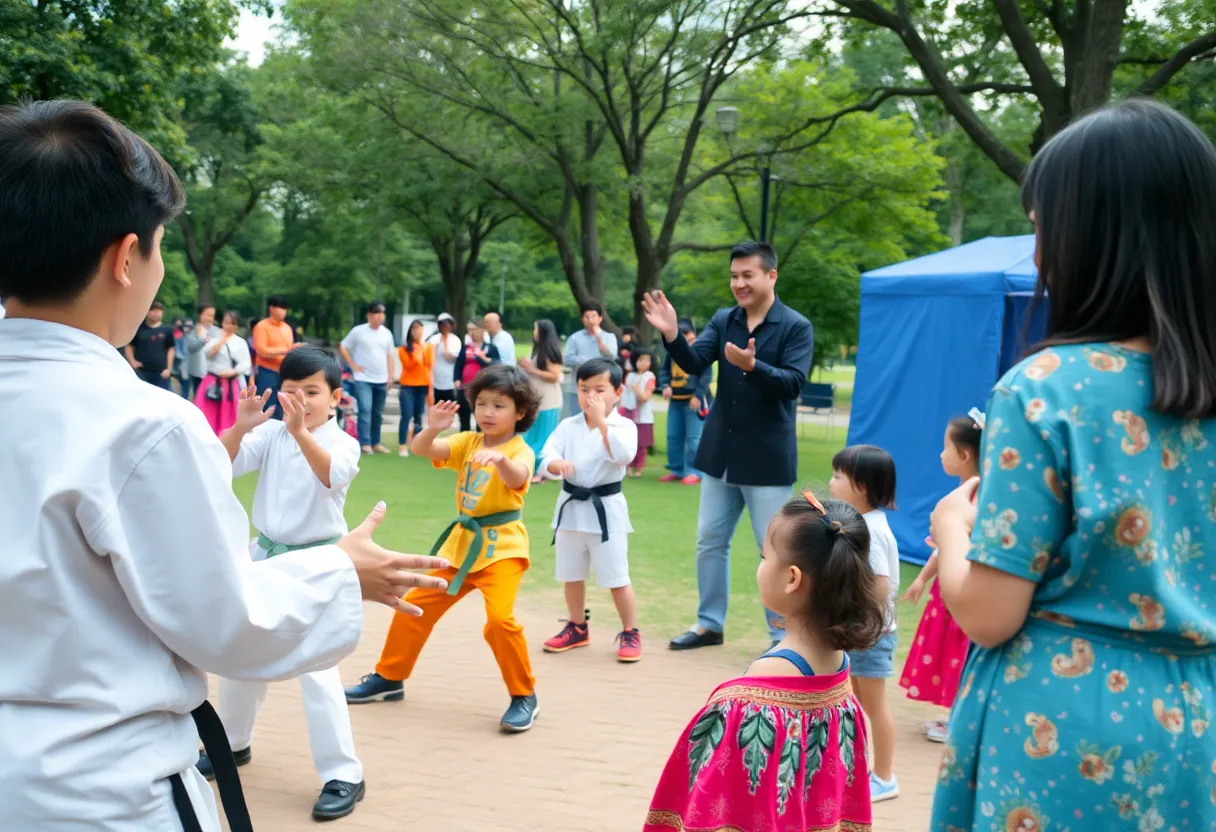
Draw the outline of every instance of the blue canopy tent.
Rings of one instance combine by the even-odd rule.
[[[1026,322],[1037,277],[1033,235],[986,239],[862,274],[860,326],[856,377],[848,440],[850,444],[873,444],[888,450],[896,462],[898,477],[898,509],[889,516],[903,559],[923,564],[930,552],[924,541],[929,529],[929,516],[938,499],[957,484],[942,472],[939,456],[946,422],[976,407],[984,409],[993,384],[1026,351]],[[1031,344],[1044,334],[1045,309],[1039,308],[1029,330]]]

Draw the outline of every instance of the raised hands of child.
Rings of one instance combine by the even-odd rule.
[[[547,469],[551,474],[565,478],[575,475],[575,466],[573,462],[561,459],[552,461],[547,464]]]
[[[470,459],[471,465],[482,467],[488,467],[496,465],[506,459],[505,455],[499,451],[491,449],[483,448],[473,453]]]
[[[302,390],[294,393],[279,393],[279,403],[283,411],[283,420],[286,428],[291,435],[295,436],[306,431],[305,421],[306,407]]]
[[[441,431],[451,427],[454,422],[459,410],[459,402],[448,400],[435,402],[429,409],[427,423],[428,428]]]
[[[237,409],[237,418],[234,426],[243,432],[247,432],[268,421],[271,417],[273,408],[268,409],[270,396],[272,391],[266,390],[259,394],[251,386],[241,391]]]
[[[355,567],[364,600],[380,603],[409,615],[418,616],[422,614],[421,609],[401,598],[410,588],[419,587],[441,590],[447,588],[447,581],[441,578],[405,571],[414,569],[433,570],[448,568],[450,564],[445,558],[406,554],[383,549],[372,538],[372,534],[380,524],[386,512],[386,505],[380,501],[362,523],[342,538],[337,544],[347,555]]]
[[[903,595],[901,600],[910,601],[914,606],[918,604],[925,590],[925,583],[920,578],[916,578],[911,584]]]
[[[590,393],[587,398],[587,409],[585,413],[586,421],[589,426],[598,428],[605,423],[604,400],[599,393]]]

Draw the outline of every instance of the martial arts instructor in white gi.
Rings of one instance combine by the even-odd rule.
[[[0,781],[5,787],[0,829],[24,832],[143,832],[220,830],[215,801],[195,768],[200,734],[214,736],[217,719],[206,704],[206,671],[245,680],[273,680],[333,666],[357,645],[365,599],[410,611],[400,598],[410,586],[444,587],[444,582],[402,570],[445,566],[442,560],[387,552],[370,539],[384,506],[336,545],[292,552],[255,564],[248,555],[249,520],[232,491],[230,458],[195,406],[170,392],[140,382],[116,348],[130,341],[165,276],[159,248],[165,226],[183,209],[184,193],[171,168],[142,140],[89,104],[55,100],[0,109],[0,295],[8,315],[0,324]],[[215,766],[231,828],[249,829],[233,766],[227,783]]]

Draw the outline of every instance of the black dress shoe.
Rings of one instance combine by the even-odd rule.
[[[212,764],[206,752],[200,752],[199,759],[196,765],[197,770],[208,780],[213,780],[215,775]],[[251,759],[251,746],[238,751],[233,751],[233,756],[238,767],[243,766],[249,763]]]
[[[319,821],[336,819],[347,816],[353,812],[357,803],[363,799],[366,791],[364,781],[356,784],[338,780],[330,780],[323,788],[313,808],[313,818]]]
[[[709,646],[723,645],[724,637],[722,632],[708,631],[699,633],[694,630],[690,630],[671,640],[669,644],[670,649],[677,650],[689,650]]]

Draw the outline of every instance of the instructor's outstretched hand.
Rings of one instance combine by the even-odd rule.
[[[445,590],[448,584],[444,579],[408,571],[415,569],[435,570],[449,567],[450,563],[445,558],[407,554],[386,550],[374,542],[372,534],[384,517],[387,507],[380,501],[363,522],[344,536],[337,545],[349,556],[357,572],[363,599],[384,604],[397,610],[415,616],[421,615],[422,611],[417,607],[404,601],[402,597],[412,586]]]

